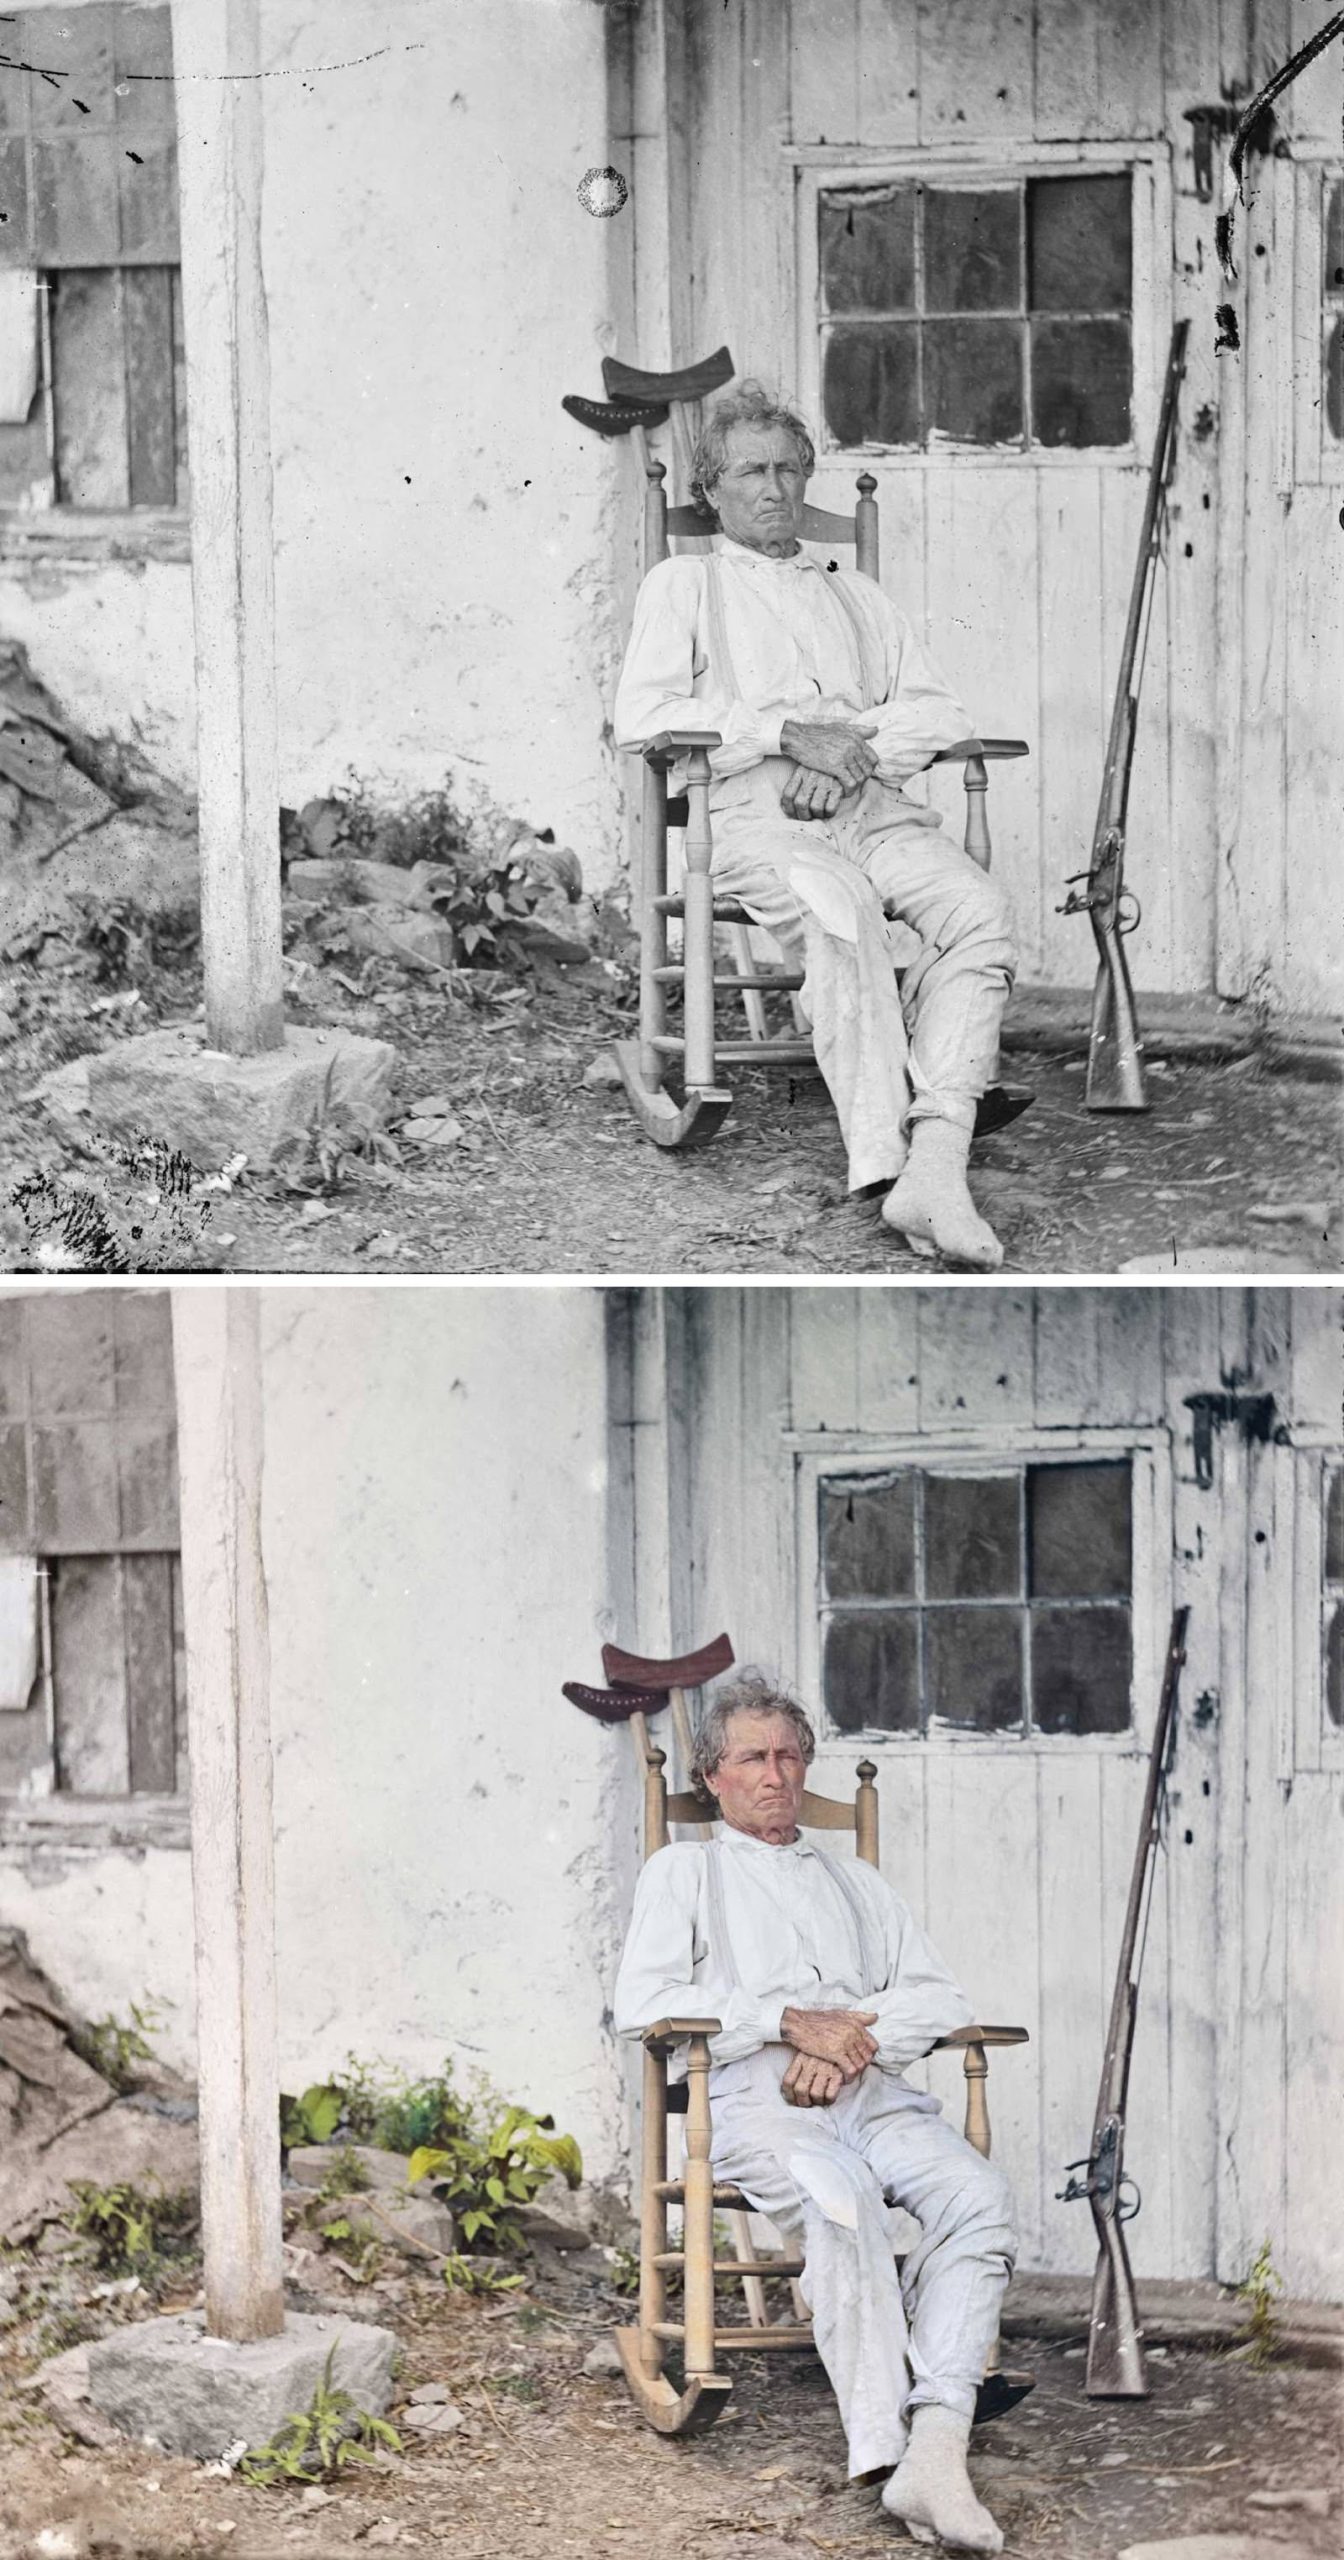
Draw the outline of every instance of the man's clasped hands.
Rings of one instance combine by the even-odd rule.
[[[839,720],[805,721],[788,718],[781,727],[781,751],[793,761],[781,793],[781,808],[787,816],[802,820],[831,817],[844,797],[860,788],[878,770],[878,759],[869,742],[870,730],[862,725]]]
[[[877,2045],[868,2030],[876,2020],[876,2013],[834,2009],[805,2010],[790,2005],[784,2010],[781,2023],[784,2040],[796,2049],[780,2085],[785,2102],[798,2107],[830,2106],[845,2084],[857,2078],[877,2054]]]

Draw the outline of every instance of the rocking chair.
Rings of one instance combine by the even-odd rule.
[[[716,896],[711,879],[710,749],[722,743],[717,733],[664,732],[628,750],[643,756],[644,776],[637,910],[640,945],[640,1037],[614,1045],[626,1097],[644,1133],[663,1149],[702,1144],[716,1132],[733,1098],[718,1072],[726,1065],[781,1066],[797,1071],[815,1067],[813,1047],[796,1000],[802,973],[754,966],[749,937],[750,918],[738,900]],[[969,738],[936,754],[933,763],[961,763],[967,800],[964,851],[987,870],[992,854],[986,811],[987,763],[1030,753],[1022,740]],[[854,548],[857,571],[878,580],[879,534],[875,478],[865,471],[857,477],[858,499],[853,517],[805,505],[800,532],[806,542]],[[648,460],[643,525],[643,574],[669,557],[669,537],[703,537],[716,529],[697,506],[667,504],[664,464]],[[977,1134],[1006,1125],[1028,1106],[1031,1095],[998,1086],[983,1098],[977,1117]],[[750,1037],[724,1042],[716,1037],[715,1000],[720,992],[734,992],[744,1002]],[[791,994],[794,1013],[793,1037],[768,1034],[763,998],[771,991]],[[685,873],[680,894],[668,894],[668,828],[685,829]],[[715,925],[731,927],[735,970],[715,974]],[[668,1030],[668,994],[681,988],[684,1018],[679,1034]],[[669,798],[668,774],[686,756],[687,794]],[[683,957],[674,961],[669,954],[669,921],[683,920]],[[681,1062],[683,1098],[679,1104],[665,1088],[672,1062]]]
[[[725,2405],[733,2386],[718,2359],[738,2351],[810,2348],[814,2336],[797,2283],[801,2258],[758,2253],[751,2236],[749,2203],[739,2187],[715,2182],[710,2160],[709,2038],[720,2029],[717,2018],[661,2019],[644,2032],[639,2321],[614,2333],[626,2381],[642,2417],[660,2434],[690,2434],[706,2429]],[[606,1672],[650,1708],[683,1694],[723,1666],[725,1638],[676,1661],[651,1661],[605,1648]],[[694,1825],[708,1836],[704,1802],[694,1793],[668,1793],[665,1777],[666,1754],[649,1740],[644,1713],[625,1710],[644,1760],[644,1859],[667,1844],[669,1823]],[[987,2049],[1029,2041],[1025,2028],[975,2024],[940,2039],[937,2048],[962,2050],[966,2087],[965,2138],[985,2157],[991,2150],[986,2095]],[[856,1855],[878,1865],[878,1803],[873,1762],[859,1761],[854,1804],[806,1791],[800,1817],[804,1828],[854,1832]],[[1034,2388],[1031,2375],[1001,2371],[996,2345],[977,2395],[976,2422],[999,2415]],[[715,2288],[719,2280],[741,2284],[748,2315],[744,2321],[716,2322]],[[785,2323],[771,2319],[764,2287],[775,2279],[789,2282],[795,2317]],[[668,2118],[686,2115],[682,2176],[668,2176]],[[668,2276],[679,2269],[683,2280],[683,2318],[668,2319]],[[726,2214],[735,2255],[715,2257],[715,2213]],[[668,2057],[681,2044],[687,2047],[687,2081],[668,2086]],[[668,2207],[682,2206],[684,2228],[681,2248],[669,2247]],[[665,2372],[669,2347],[679,2351],[682,2369],[680,2389]],[[599,1714],[604,1692],[584,1692],[576,1700]],[[674,1719],[685,1750],[684,1711]]]

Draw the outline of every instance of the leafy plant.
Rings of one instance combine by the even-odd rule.
[[[148,1997],[143,2003],[131,2003],[129,2020],[122,2020],[110,2013],[99,2021],[92,2022],[72,2039],[79,2054],[121,2095],[136,2085],[139,2065],[154,2060],[153,2038],[159,2032],[164,2002]]]
[[[402,2442],[392,2425],[358,2408],[351,2394],[332,2382],[334,2345],[308,2408],[286,2418],[269,2442],[243,2456],[238,2475],[255,2486],[270,2487],[288,2479],[315,2486],[353,2465],[369,2465],[380,2447],[399,2454]]]
[[[521,2273],[503,2271],[493,2259],[452,2253],[444,2260],[443,2281],[450,2290],[459,2289],[474,2294],[496,2294],[521,2287],[525,2280]]]
[[[640,2282],[640,2267],[638,2253],[621,2245],[610,2253],[611,2271],[608,2280],[613,2290],[621,2296],[632,2296],[638,2293]]]
[[[549,2176],[559,2172],[572,2190],[582,2182],[582,2157],[572,2136],[555,2134],[553,2117],[537,2117],[524,2107],[510,2105],[482,2138],[469,2136],[446,2148],[423,2145],[412,2155],[408,2169],[409,2185],[427,2177],[455,2214],[464,2238],[470,2243],[485,2233],[495,2245],[517,2247],[522,2235],[509,2207],[530,2203]]]
[[[142,2273],[161,2255],[179,2254],[198,2226],[195,2200],[188,2192],[141,2189],[128,2182],[102,2187],[91,2181],[71,2180],[69,2189],[76,2202],[67,2222],[75,2237],[88,2243],[94,2263],[107,2274]]]
[[[1275,2304],[1276,2296],[1283,2292],[1283,2281],[1273,2266],[1270,2240],[1266,2238],[1252,2263],[1247,2275],[1236,2289],[1236,2299],[1245,2306],[1246,2315],[1239,2351],[1253,2368],[1261,2369],[1271,2361],[1277,2349],[1279,2332]]]
[[[340,2123],[343,2111],[343,2093],[336,2083],[311,2084],[297,2099],[283,2094],[280,2101],[281,2119],[280,2139],[284,2149],[328,2142]]]
[[[366,2190],[373,2184],[370,2176],[352,2144],[348,2141],[334,2148],[331,2160],[315,2193],[316,2202],[327,2202]]]

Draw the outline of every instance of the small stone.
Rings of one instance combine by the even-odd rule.
[[[400,2527],[392,2518],[380,2518],[360,2537],[372,2548],[391,2548],[400,2541]]]
[[[424,968],[438,969],[451,967],[456,956],[453,932],[434,915],[412,907],[354,906],[339,910],[340,920],[356,948]]]
[[[408,1141],[420,1146],[435,1147],[449,1147],[459,1142],[464,1134],[462,1124],[455,1119],[422,1116],[418,1114],[403,1124],[401,1135]]]
[[[379,2241],[412,2257],[448,2257],[455,2245],[455,2223],[448,2209],[431,2197],[388,2191],[373,2196],[360,2191],[335,2200],[324,2215],[324,2224],[334,2220],[345,2220],[357,2237]]]
[[[450,2401],[450,2394],[446,2385],[439,2381],[430,2381],[414,2387],[409,2394],[410,2403],[414,2405],[445,2404]]]
[[[334,2166],[343,2172],[350,2161],[356,2163],[366,2189],[379,2192],[405,2191],[409,2156],[367,2145],[334,2143],[327,2145],[301,2145],[291,2148],[286,2158],[290,2175],[301,2185],[317,2189],[331,2176]]]
[[[622,1084],[620,1069],[615,1057],[610,1050],[603,1050],[595,1055],[583,1071],[582,1084],[588,1089],[619,1089]]]
[[[612,2340],[604,2338],[597,2341],[584,2356],[581,2367],[584,2376],[594,2379],[619,2378],[624,2372],[619,2352]]]
[[[1297,2509],[1321,2517],[1329,2516],[1332,2505],[1332,2493],[1325,2489],[1293,2489],[1255,2491],[1248,2494],[1247,2503],[1252,2506],[1265,2509]]]
[[[455,2403],[447,2402],[441,2403],[411,2405],[402,2414],[402,2425],[421,2435],[447,2435],[455,2432],[465,2424],[465,2413]]]
[[[442,1119],[454,1117],[456,1107],[454,1097],[447,1093],[436,1092],[430,1095],[417,1097],[407,1105],[408,1114],[418,1119]]]
[[[300,2508],[310,2511],[323,2508],[333,2502],[329,2492],[317,2484],[310,2484],[302,2490],[299,2501]]]

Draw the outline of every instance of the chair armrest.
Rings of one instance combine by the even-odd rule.
[[[930,761],[935,764],[947,761],[965,761],[973,756],[988,761],[1027,755],[1030,751],[1027,742],[1013,739],[982,739],[970,737],[938,751]]]
[[[697,2036],[710,2036],[720,2032],[722,2023],[718,2018],[661,2019],[642,2031],[642,2042],[647,2050],[657,2053]]]
[[[649,739],[634,742],[622,751],[651,759],[656,757],[671,760],[679,753],[696,748],[712,749],[722,745],[722,733],[700,732],[662,732]]]
[[[963,2049],[974,2045],[989,2046],[1009,2046],[1029,2041],[1029,2031],[1024,2028],[1012,2026],[996,2026],[974,2024],[951,2032],[937,2040],[930,2050]]]

